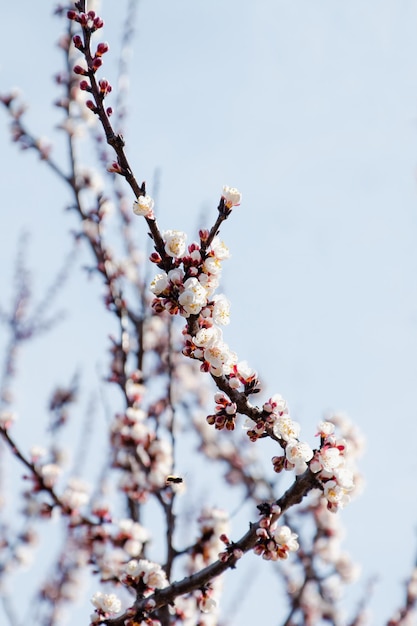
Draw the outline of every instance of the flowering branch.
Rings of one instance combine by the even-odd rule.
[[[239,559],[242,555],[255,547],[259,538],[259,531],[265,528],[265,522],[268,527],[273,527],[281,516],[292,506],[300,503],[311,490],[318,487],[317,479],[308,469],[303,476],[298,477],[296,481],[272,507],[266,504],[267,513],[260,522],[250,524],[250,528],[244,536],[239,540],[230,544],[218,560],[196,573],[155,592],[150,596],[138,598],[130,609],[116,618],[107,618],[100,620],[109,626],[121,626],[125,624],[127,619],[135,621],[142,620],[150,616],[156,611],[164,606],[171,605],[177,597],[205,587],[209,582],[223,573],[228,569],[234,569]]]

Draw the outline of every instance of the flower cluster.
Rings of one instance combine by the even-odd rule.
[[[199,524],[200,539],[196,545],[196,549],[192,554],[192,561],[190,564],[191,571],[195,571],[209,564],[217,559],[221,550],[224,548],[224,542],[222,538],[228,534],[229,527],[228,514],[223,510],[216,508],[205,508],[202,512],[198,520]]]
[[[335,511],[349,503],[349,493],[354,489],[354,479],[352,473],[345,463],[346,443],[345,439],[339,439],[334,436],[335,427],[334,423],[327,421],[320,422],[317,433],[321,439],[321,444],[319,450],[313,451],[307,443],[299,441],[300,426],[290,418],[285,401],[279,396],[274,396],[263,407],[264,411],[269,415],[264,424],[272,425],[273,432],[282,442],[285,454],[280,456],[274,456],[272,460],[274,471],[278,473],[284,469],[289,470],[294,470],[297,476],[304,473],[308,467],[316,476],[323,486],[323,491],[329,510]],[[266,427],[261,420],[254,428],[257,438]]]
[[[121,611],[121,602],[115,594],[105,594],[101,592],[96,592],[93,597],[91,601],[95,609],[95,613],[91,617],[91,623],[95,624]]]
[[[321,443],[320,449],[316,451],[310,463],[310,470],[316,474],[323,486],[324,495],[327,501],[327,506],[329,510],[334,512],[343,507],[349,502],[350,498],[349,493],[354,489],[354,481],[352,472],[346,466],[345,460],[346,448],[346,441],[343,439],[339,439],[334,436],[335,426],[332,422],[325,421],[318,424],[318,435],[320,435]]]
[[[167,230],[162,233],[165,255],[172,261],[171,269],[157,274],[151,282],[151,291],[156,296],[152,305],[156,313],[167,311],[172,315],[178,314],[189,320],[193,315],[198,319],[191,335],[189,325],[184,331],[184,355],[202,361],[201,369],[215,376],[230,375],[237,363],[237,358],[223,339],[221,327],[230,322],[230,305],[223,294],[214,295],[220,280],[222,261],[229,257],[229,251],[217,236],[211,238],[208,231],[200,231],[200,243],[194,242],[187,246],[185,233],[174,230]],[[135,213],[153,219],[153,200],[148,196],[141,196],[135,201],[133,209]],[[227,201],[231,206],[237,203],[239,191],[228,192]],[[161,267],[162,260],[159,254],[153,253],[150,259]]]
[[[207,416],[207,422],[211,425],[215,425],[216,430],[222,430],[224,427],[228,430],[234,430],[235,426],[235,423],[237,407],[235,403],[230,401],[223,393],[216,393],[215,395],[216,409],[216,414]]]
[[[197,572],[224,555],[230,558],[230,552],[220,552],[228,542],[227,535],[229,525],[227,513],[217,508],[204,508],[199,519],[199,538],[189,555],[188,570],[190,574]],[[190,594],[176,598],[174,609],[178,624],[185,626],[193,626],[197,623],[201,626],[216,626],[218,619],[217,611],[218,607],[218,598],[221,592],[223,582],[223,578],[219,576],[212,580],[211,583]]]
[[[261,555],[263,559],[275,561],[288,558],[288,552],[297,551],[299,547],[297,539],[297,534],[293,533],[287,525],[280,526],[274,521],[271,525],[270,518],[266,517],[261,520],[257,533],[258,539],[254,549],[255,554]]]
[[[251,420],[247,421],[246,426],[248,427],[247,434],[250,440],[254,442],[265,434],[269,427],[272,431],[275,424],[277,424],[277,431],[273,433],[278,437],[287,440],[286,433],[285,424],[295,432],[298,425],[289,418],[287,404],[280,394],[276,394],[263,404],[263,410],[254,426]],[[298,435],[299,429],[296,436]]]
[[[152,423],[148,418],[148,413],[152,412],[155,418],[159,417],[166,404],[160,403],[146,411],[142,408],[144,385],[137,381],[139,376],[137,372],[133,377],[128,378],[125,385],[126,394],[131,404],[124,413],[116,415],[111,427],[111,441],[114,454],[113,465],[123,471],[120,483],[121,490],[134,500],[140,502],[146,501],[149,493],[159,489],[165,485],[166,477],[171,473],[173,462],[172,446],[168,439],[159,438],[152,428]]]
[[[136,585],[141,581],[145,587],[144,594],[149,593],[156,589],[162,589],[169,585],[165,572],[159,564],[143,559],[137,560],[132,558],[126,565],[124,570],[126,577],[124,580],[125,584],[132,586]]]

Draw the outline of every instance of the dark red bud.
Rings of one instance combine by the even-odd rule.
[[[88,73],[85,69],[78,65],[75,65],[73,69],[74,73],[78,75],[84,75],[84,76],[88,75]]]
[[[150,255],[150,257],[149,258],[151,262],[156,263],[160,263],[162,259],[161,260],[161,256],[158,253],[154,252]]]
[[[102,66],[103,62],[101,58],[100,57],[96,57],[93,59],[92,66],[93,71],[96,71]]]
[[[91,87],[87,80],[82,80],[79,85],[81,90],[86,91],[91,91]]]
[[[96,57],[100,57],[107,52],[108,52],[109,48],[109,46],[107,42],[102,42],[98,44],[96,53]]]
[[[80,36],[78,35],[74,35],[73,39],[73,43],[76,48],[81,50],[83,47],[82,40]]]

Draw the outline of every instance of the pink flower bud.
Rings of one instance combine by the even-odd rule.
[[[73,43],[76,48],[81,50],[83,47],[83,45],[81,37],[78,35],[74,35],[73,39]]]
[[[88,75],[88,72],[82,67],[78,65],[75,65],[73,69],[74,73],[78,75],[84,75],[84,76]]]
[[[107,42],[102,42],[98,44],[95,57],[100,57],[107,52],[108,52],[109,48],[109,46]]]
[[[101,58],[99,57],[95,57],[93,60],[92,64],[92,68],[94,72],[96,71],[102,66],[103,62]]]
[[[104,22],[101,18],[97,16],[94,20],[93,23],[95,31],[96,30],[101,28],[104,26]]]

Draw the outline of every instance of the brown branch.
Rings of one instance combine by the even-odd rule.
[[[141,619],[142,615],[151,613],[147,608],[151,602],[153,606],[152,612],[173,603],[176,597],[192,592],[205,586],[214,578],[222,574],[228,569],[236,568],[237,559],[232,555],[225,561],[219,559],[200,571],[177,582],[172,583],[169,587],[156,591],[146,598],[139,597],[133,607],[119,617],[102,620],[109,626],[123,626],[127,618]],[[317,480],[309,469],[304,474],[297,478],[291,486],[276,503],[281,509],[280,513],[274,514],[271,519],[271,523],[278,520],[289,508],[301,502],[304,497],[313,489],[318,487]],[[260,523],[250,523],[250,528],[241,539],[233,544],[233,548],[240,550],[245,554],[257,544],[257,533]]]

